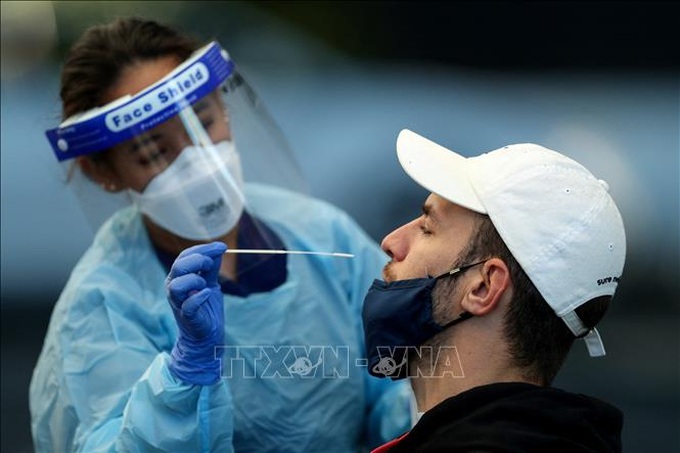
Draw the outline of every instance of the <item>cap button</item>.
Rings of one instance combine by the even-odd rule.
[[[603,188],[608,192],[609,190],[609,186],[607,182],[601,179],[598,180],[598,181]]]

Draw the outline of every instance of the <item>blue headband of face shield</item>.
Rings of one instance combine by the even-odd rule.
[[[59,127],[46,131],[46,135],[57,159],[61,161],[104,150],[125,141],[158,125],[188,106],[193,104],[213,91],[235,71],[235,64],[217,42],[212,42],[199,50],[165,77],[134,96],[125,96],[106,105],[76,115],[64,121]]]
[[[472,317],[470,313],[464,312],[457,318],[443,325],[436,323],[433,318],[432,307],[432,292],[438,280],[459,274],[488,260],[478,262],[459,267],[435,277],[400,280],[388,283],[381,280],[375,280],[365,297],[362,314],[369,373],[377,377],[389,377],[394,380],[405,378],[408,374],[408,355],[409,349],[417,348],[435,335],[452,326]]]

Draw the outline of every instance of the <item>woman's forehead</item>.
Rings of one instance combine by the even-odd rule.
[[[179,64],[179,60],[173,54],[155,59],[137,61],[123,68],[118,79],[105,93],[101,103],[106,104],[127,95],[135,95],[164,77],[176,68]]]

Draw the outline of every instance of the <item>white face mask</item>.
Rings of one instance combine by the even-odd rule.
[[[243,211],[244,204],[243,183],[240,159],[233,141],[223,141],[213,146],[205,147],[186,147],[169,166],[149,183],[142,193],[130,190],[130,195],[141,211],[151,218],[158,225],[183,238],[194,240],[210,240],[224,235],[236,225]]]

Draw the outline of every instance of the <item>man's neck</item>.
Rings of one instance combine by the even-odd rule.
[[[493,383],[510,382],[523,382],[540,385],[541,383],[529,378],[526,372],[513,364],[508,353],[499,337],[495,340],[489,336],[480,341],[478,336],[466,336],[458,340],[454,339],[448,344],[458,344],[459,347],[439,344],[431,347],[431,356],[424,356],[419,360],[411,363],[409,369],[410,379],[419,412],[425,412],[444,400],[476,387]],[[478,341],[465,341],[476,337]]]
[[[445,377],[414,377],[410,379],[414,394],[416,399],[418,412],[426,412],[446,399],[457,395],[468,390],[481,386],[494,383],[511,382],[525,382],[540,385],[540,383],[531,381],[520,373],[501,372],[494,376],[489,374],[485,376]]]

